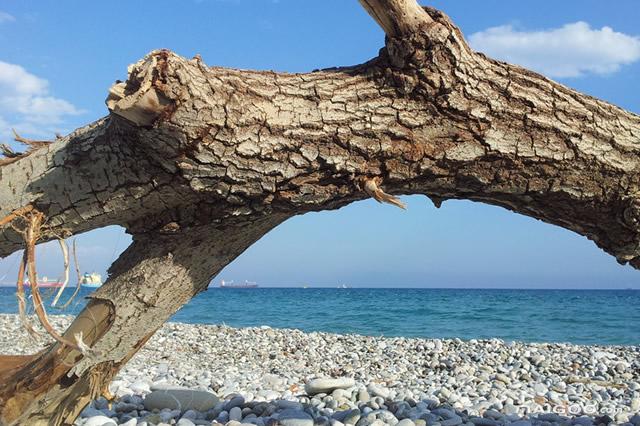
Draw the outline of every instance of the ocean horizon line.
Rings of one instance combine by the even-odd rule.
[[[403,290],[464,290],[469,291],[504,290],[508,290],[512,291],[516,290],[533,291],[539,290],[560,291],[640,291],[640,286],[632,287],[445,287],[424,287],[392,286],[371,286],[349,285],[345,288],[338,285],[307,285],[303,284],[293,285],[282,285],[260,284],[256,287],[250,288],[235,287],[223,288],[216,284],[210,284],[206,289],[239,290],[276,289],[329,289],[352,290],[392,290],[396,289]],[[10,288],[15,287],[15,284],[0,284],[0,288]],[[67,285],[67,288],[75,288],[77,285]],[[29,290],[28,285],[25,289]]]

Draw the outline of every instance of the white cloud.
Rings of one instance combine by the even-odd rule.
[[[70,116],[81,114],[83,112],[66,100],[50,96],[48,81],[30,73],[18,65],[0,61],[0,139],[9,138],[12,126],[21,133],[52,138],[55,132],[64,130],[65,120]]]
[[[599,29],[592,29],[586,22],[576,22],[554,29],[535,31],[520,31],[509,25],[494,27],[471,35],[468,40],[473,48],[495,58],[520,65],[535,70],[552,77],[578,77],[589,73],[606,74],[618,71],[621,66],[640,60],[640,38],[617,32],[606,26]]]
[[[8,22],[12,22],[16,20],[15,17],[8,13],[1,11],[0,12],[0,24]]]

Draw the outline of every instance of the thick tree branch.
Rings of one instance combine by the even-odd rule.
[[[117,222],[136,233],[175,222],[185,226],[212,221],[233,221],[236,217],[269,215],[276,211],[289,216],[306,211],[336,208],[367,196],[357,185],[357,177],[380,177],[382,189],[392,194],[421,193],[437,199],[464,198],[499,205],[573,230],[588,237],[623,263],[638,259],[638,140],[640,120],[636,115],[575,92],[534,73],[476,55],[459,63],[457,57],[444,56],[445,51],[425,52],[420,63],[408,62],[405,69],[390,68],[387,55],[360,67],[303,74],[279,74],[204,67],[198,60],[187,60],[160,50],[136,65],[120,91],[124,98],[109,97],[116,114],[3,168],[2,214],[31,202],[46,214],[53,228],[74,233]],[[21,247],[6,226],[0,234],[0,252],[7,254]],[[152,124],[141,128],[118,116],[136,113],[136,109],[145,110]],[[160,93],[164,106],[149,114],[144,93]],[[21,171],[25,168],[34,170],[26,182]],[[145,84],[151,74],[157,76],[151,85]]]
[[[57,343],[49,348],[38,357],[13,368],[0,369],[0,425],[33,425],[70,424],[88,402],[106,392],[104,388],[117,372],[171,315],[196,294],[204,290],[213,276],[248,247],[282,220],[277,214],[261,220],[243,223],[238,229],[208,225],[166,234],[152,234],[136,236],[133,244],[121,256],[111,269],[109,280],[91,296],[91,302],[65,333],[65,339],[73,339],[75,335],[82,334],[94,355],[86,358],[76,349]]]

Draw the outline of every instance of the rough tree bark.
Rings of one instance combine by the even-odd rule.
[[[111,268],[109,279],[64,335],[70,337],[81,330],[95,354],[90,357],[56,343],[33,357],[11,358],[0,372],[0,424],[69,424],[88,402],[104,391],[111,377],[179,307],[200,291],[219,270],[277,224],[297,214],[340,207],[384,189],[388,194],[425,194],[438,205],[445,199],[468,199],[493,204],[570,229],[590,239],[621,262],[640,268],[640,117],[567,88],[531,71],[493,60],[471,50],[458,29],[440,11],[419,7],[414,0],[359,0],[388,35],[379,56],[360,66],[297,74],[233,70],[205,66],[199,57],[189,60],[167,51],[155,51],[130,68],[128,81],[112,86],[107,102],[111,115],[0,168],[0,218],[28,205],[46,214],[49,234],[73,234],[112,224],[122,225],[134,236],[134,243]],[[0,256],[22,249],[22,240],[11,227],[0,228]]]

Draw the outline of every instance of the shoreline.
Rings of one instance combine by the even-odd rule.
[[[461,425],[493,426],[515,422],[519,426],[531,424],[578,424],[585,426],[602,423],[640,425],[640,346],[579,345],[564,343],[539,343],[505,342],[498,339],[476,340],[381,337],[313,332],[265,327],[235,328],[225,326],[166,323],[120,372],[109,388],[118,399],[109,409],[103,400],[93,401],[76,424],[92,425],[91,418],[104,416],[118,420],[118,424],[178,424],[227,424],[234,421],[268,426],[271,420],[290,426],[355,424],[359,426],[404,423],[400,425],[456,426]],[[177,387],[205,392],[220,400],[203,412],[156,407],[156,414],[147,406],[149,393],[169,392]],[[21,328],[17,315],[0,314],[0,343],[5,354],[34,353],[39,347]],[[309,388],[315,379],[338,379],[339,387],[322,389]],[[50,316],[56,329],[62,329],[72,317]]]

